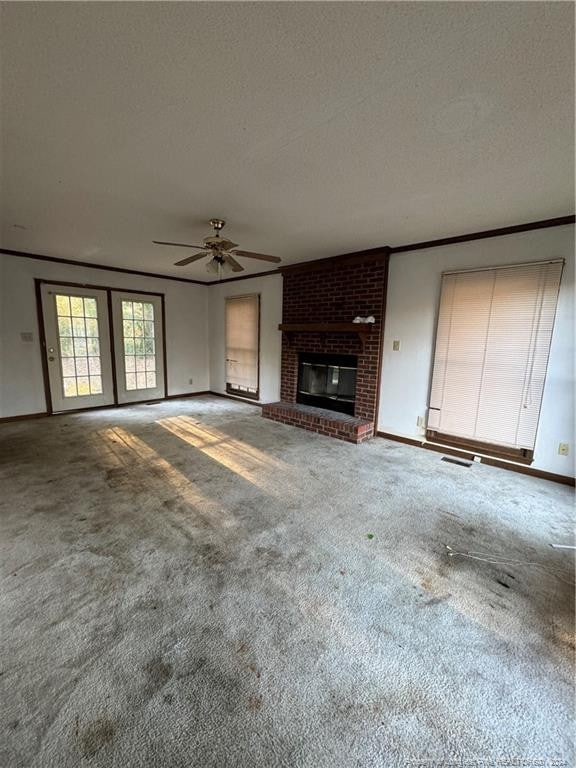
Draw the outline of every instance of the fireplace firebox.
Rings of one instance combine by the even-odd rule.
[[[299,357],[298,372],[297,402],[348,414],[354,415],[356,388],[357,357],[350,355],[340,355],[313,353],[301,353]]]

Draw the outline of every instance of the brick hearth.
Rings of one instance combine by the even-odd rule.
[[[263,416],[339,438],[358,442],[372,436],[376,419],[379,373],[388,264],[388,252],[383,250],[374,254],[360,254],[298,265],[283,268],[283,325],[351,323],[354,317],[374,315],[375,320],[370,333],[359,337],[358,333],[338,331],[294,331],[283,333],[281,372],[281,402],[263,407]],[[328,410],[296,405],[299,354],[308,352],[354,355],[358,358],[355,411],[354,417],[346,417]],[[345,419],[354,418],[359,424],[344,427]]]
[[[374,423],[370,421],[328,410],[300,404],[279,402],[263,405],[262,415],[266,418],[294,426],[300,427],[314,432],[333,437],[357,444],[373,436],[374,428]]]

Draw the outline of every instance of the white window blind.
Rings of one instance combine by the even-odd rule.
[[[444,434],[519,449],[533,449],[544,386],[563,261],[555,261],[443,274],[427,429]]]
[[[226,299],[226,382],[231,387],[252,394],[256,394],[258,390],[259,332],[259,295],[251,295],[250,296],[232,297]]]

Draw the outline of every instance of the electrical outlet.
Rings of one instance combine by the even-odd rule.
[[[193,378],[191,378],[193,377],[189,378],[189,384],[192,385],[193,383]]]
[[[425,417],[423,416],[418,416],[416,421],[417,427],[424,428],[425,426]]]
[[[560,455],[567,456],[569,453],[569,444],[567,443],[559,443],[558,450],[558,454]]]
[[[394,340],[393,343],[393,351],[399,351],[400,349],[400,341],[398,340]]]

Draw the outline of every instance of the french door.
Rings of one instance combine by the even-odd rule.
[[[127,293],[113,291],[112,296],[112,314],[113,318],[118,402],[125,403],[162,398],[165,394],[164,381],[162,311],[161,297],[157,296]]]
[[[114,404],[114,395],[110,348],[110,333],[108,315],[107,292],[102,290],[78,288],[68,288],[64,286],[42,284],[41,289],[46,346],[45,350],[53,412],[89,407],[98,407]]]
[[[164,343],[162,297],[158,295],[130,293],[107,289],[89,288],[41,283],[42,310],[44,326],[46,364],[52,411],[63,411],[159,399],[165,396]]]

